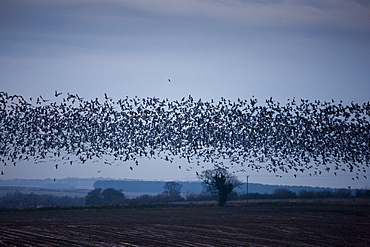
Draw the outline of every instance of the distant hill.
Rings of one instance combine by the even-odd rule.
[[[0,180],[0,186],[20,187],[47,188],[52,189],[50,188],[67,189],[94,189],[93,184],[98,180],[104,178],[72,178],[54,179],[49,178],[45,179],[20,179],[4,180]]]
[[[144,194],[150,194],[152,195],[161,193],[164,191],[163,187],[166,181],[155,181],[133,180],[114,180],[103,178],[72,178],[56,179],[56,180],[48,178],[49,179],[24,179],[0,180],[0,187],[12,187],[13,191],[16,187],[33,188],[40,188],[68,190],[83,190],[88,191],[97,188],[103,188],[101,189],[112,188],[122,190],[125,195],[129,197],[135,197]],[[319,187],[299,186],[292,186],[270,185],[255,183],[249,183],[248,189],[250,193],[271,194],[276,189],[284,188],[294,192],[299,192],[300,190],[315,191],[320,191],[327,190],[334,191],[337,189]],[[203,189],[200,181],[187,182],[181,181],[177,181],[183,186],[181,191],[183,194],[194,193],[201,193]],[[239,193],[246,193],[246,185],[244,182],[243,185],[235,190]]]
[[[131,193],[132,194],[158,194],[164,191],[163,186],[164,188],[165,181],[155,181],[133,180],[99,180],[94,183],[94,188],[100,188],[104,189],[111,188],[118,189],[122,190],[125,194]],[[182,185],[181,193],[198,193],[202,192],[202,187],[200,182],[188,182],[176,181]]]
[[[166,181],[155,181],[133,180],[99,180],[94,183],[94,188],[100,188],[104,189],[111,188],[122,190],[122,192],[128,195],[157,194],[164,191],[163,187]],[[319,187],[299,186],[291,186],[269,185],[254,183],[249,183],[248,188],[249,193],[269,194],[273,193],[275,189],[279,189],[283,188],[295,192],[299,192],[300,190],[315,191],[320,191],[327,190],[334,191],[337,189]],[[192,182],[176,181],[182,185],[182,190],[180,191],[184,194],[191,193],[200,193],[204,190],[200,182]],[[244,183],[234,191],[241,193],[246,193],[246,183]]]

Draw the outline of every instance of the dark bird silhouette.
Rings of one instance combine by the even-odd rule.
[[[44,102],[50,101],[51,100],[44,99],[40,94],[39,98]]]
[[[171,79],[168,79],[168,82],[171,83]]]
[[[1,175],[4,175],[4,173],[5,172],[1,171]]]
[[[63,93],[58,93],[56,89],[54,95],[56,97],[57,97],[61,95]]]
[[[105,92],[104,95],[105,100],[110,100],[112,98],[108,97],[108,96]]]

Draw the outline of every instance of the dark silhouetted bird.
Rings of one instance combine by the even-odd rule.
[[[57,97],[61,95],[63,93],[58,93],[56,89],[54,95],[56,97]]]

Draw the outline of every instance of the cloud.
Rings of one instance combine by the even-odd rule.
[[[370,1],[366,0],[350,0],[348,1],[352,1],[364,6],[370,6]]]
[[[368,42],[370,34],[370,8],[359,1],[329,0],[298,1],[294,0],[266,0],[262,1],[250,0],[159,0],[153,1],[143,0],[71,1],[51,1],[5,0],[0,2],[0,53],[4,56],[62,57],[77,53],[105,52],[118,53],[170,50],[185,52],[221,48],[226,50],[230,47],[253,42],[276,42],[293,39],[322,40],[353,40],[364,43]]]
[[[354,1],[323,0],[301,1],[289,0],[283,1],[267,0],[263,1],[247,0],[220,0],[216,1],[206,0],[190,0],[186,1],[178,0],[158,0],[154,1],[134,0],[119,1],[115,0],[101,1],[48,1],[44,0],[36,1],[14,0],[16,1],[2,1],[0,11],[0,26],[6,32],[33,32],[57,34],[55,33],[94,35],[125,35],[129,32],[141,31],[137,27],[144,28],[143,31],[148,31],[152,24],[159,24],[163,27],[176,26],[183,28],[187,26],[197,27],[211,22],[218,25],[270,27],[275,27],[301,25],[334,24],[351,28],[360,28],[368,30],[369,8],[363,6]],[[154,29],[162,28],[159,26]]]
[[[198,24],[198,21],[215,22],[221,23],[226,21],[235,24],[275,25],[301,23],[315,23],[320,22],[324,24],[328,22],[333,23],[369,26],[362,21],[369,20],[369,8],[359,4],[358,1],[334,0],[306,0],[302,1],[290,0],[283,1],[275,0],[258,1],[254,0],[190,0],[186,1],[178,0],[158,0],[154,1],[140,0],[131,0],[119,1],[115,0],[101,1],[48,1],[44,0],[36,1],[14,0],[16,1],[2,1],[1,6],[1,26],[5,28],[10,27],[23,29],[24,32],[29,28],[34,28],[40,31],[75,31],[86,33],[98,31],[103,34],[111,32],[119,33],[121,25],[138,24],[148,24],[153,21],[163,21],[162,24],[177,24],[184,22]],[[281,22],[277,22],[280,18]]]

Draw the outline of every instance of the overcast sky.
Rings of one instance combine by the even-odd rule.
[[[0,5],[0,91],[31,97],[53,98],[54,91],[76,93],[87,98],[103,98],[105,93],[117,100],[126,96],[153,97],[179,99],[190,94],[195,98],[207,100],[223,97],[234,100],[238,98],[249,98],[253,95],[262,102],[270,96],[283,103],[291,97],[310,99],[354,101],[360,103],[370,100],[370,1],[362,0],[157,0],[58,1],[1,0]],[[108,166],[101,164],[62,166],[57,170],[52,166],[44,164],[21,164],[16,167],[4,167],[7,178],[82,177],[105,177],[167,180],[184,179],[196,179],[194,170],[187,172],[185,168],[181,170],[175,165],[159,161],[145,161],[133,171],[127,169],[128,165]],[[237,175],[245,181],[245,175],[251,175],[250,182],[293,184],[343,187],[364,187],[370,185],[369,180],[352,181],[351,176],[346,173],[334,178],[330,173],[315,179],[304,174],[295,179],[292,173],[276,179],[274,174],[248,172]]]

